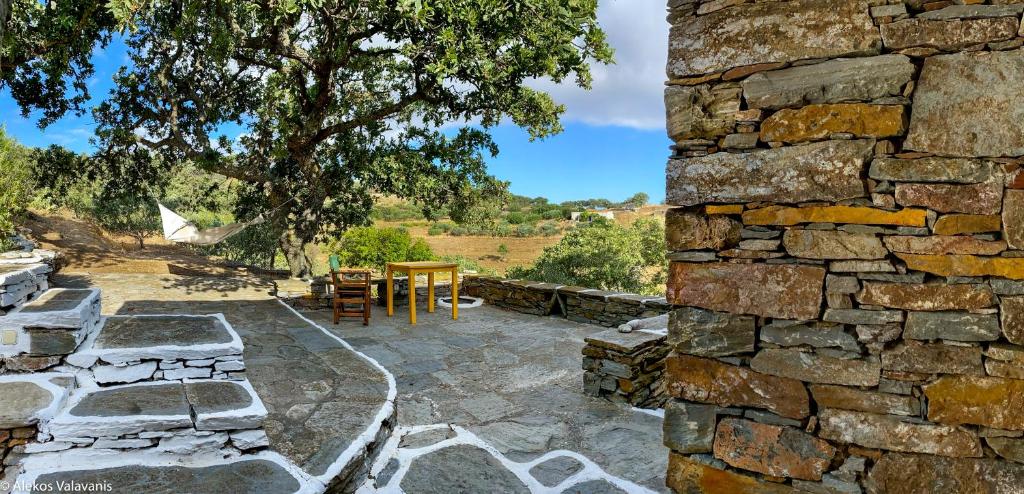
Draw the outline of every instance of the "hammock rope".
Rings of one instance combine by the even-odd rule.
[[[200,230],[190,221],[158,202],[164,236],[167,240],[177,243],[186,243],[196,245],[213,245],[221,242],[240,233],[247,228],[263,223],[279,209],[296,199],[296,196],[291,196],[287,201],[247,222],[238,222]]]

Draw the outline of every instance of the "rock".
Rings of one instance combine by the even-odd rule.
[[[991,179],[986,182],[967,185],[897,183],[895,192],[896,202],[903,206],[921,206],[939,212],[956,212],[987,215],[998,214],[1001,208],[1003,189],[1000,179]]]
[[[668,334],[667,342],[675,352],[710,357],[724,356],[739,353],[753,353],[755,343],[755,321],[754,317],[712,312],[695,308],[682,308],[669,313]]]
[[[830,408],[859,411],[886,415],[918,416],[920,412],[920,401],[916,398],[909,396],[868,391],[841,386],[815,384],[810,386],[813,398],[819,408]]]
[[[741,154],[717,153],[701,157],[669,160],[667,171],[667,204],[684,206],[715,202],[751,202],[766,201],[784,203],[795,203],[809,201],[837,201],[867,196],[860,174],[873,154],[874,140],[853,140],[849,141],[827,141],[800,146],[761,150]]]
[[[894,273],[897,269],[888,261],[873,261],[850,260],[846,261],[836,261],[830,263],[829,268],[830,272],[843,273]]]
[[[826,276],[826,291],[830,293],[854,294],[860,290],[860,283],[857,277],[853,276],[843,276],[830,274]]]
[[[152,377],[157,367],[156,361],[150,361],[135,365],[120,367],[108,365],[102,365],[93,368],[94,376],[97,382],[102,384],[115,383],[131,383],[146,380]]]
[[[990,163],[979,160],[936,157],[927,157],[915,159],[905,159],[880,157],[873,160],[869,169],[869,177],[876,180],[883,180],[899,182],[946,182],[968,184],[983,182],[991,176],[992,171]]]
[[[985,439],[986,444],[996,452],[1000,456],[1011,461],[1018,463],[1024,463],[1024,439],[1001,437],[989,437]]]
[[[982,449],[978,438],[972,433],[953,427],[941,425],[910,423],[893,416],[832,409],[819,410],[819,436],[827,440],[892,451],[918,453],[954,457],[981,457]]]
[[[955,51],[977,44],[1011,39],[1015,37],[1020,24],[1019,19],[1003,18],[966,19],[943,21],[917,17],[880,25],[882,38],[886,48],[894,51],[917,47],[927,47],[945,51]]]
[[[839,59],[755,74],[742,81],[744,96],[749,108],[777,109],[795,107],[812,104],[837,103],[851,101],[869,101],[901,94],[904,86],[914,74],[915,68],[908,57],[895,53],[867,58]]]
[[[697,404],[678,400],[668,400],[664,406],[663,439],[665,446],[675,451],[688,454],[701,453],[710,453],[713,447],[716,419],[716,407],[712,405]]]
[[[993,278],[988,281],[993,290],[997,295],[1024,295],[1024,282],[1020,281],[1007,280],[1003,279],[997,279]]]
[[[667,358],[665,381],[669,395],[686,400],[714,404],[725,407],[740,406],[766,409],[784,417],[801,419],[809,415],[809,401],[806,389],[800,381],[758,373],[748,368],[726,364],[716,360],[684,355],[671,355]]]
[[[694,306],[712,310],[740,314],[747,314],[788,319],[816,319],[819,313],[825,269],[813,266],[753,264],[704,263],[675,263],[671,263],[667,294],[668,301],[673,304]]]
[[[996,304],[995,296],[987,285],[968,284],[922,283],[889,283],[865,281],[862,289],[857,295],[857,301],[861,304],[920,311],[974,310],[992,307]]]
[[[714,139],[731,133],[735,125],[734,115],[740,108],[741,88],[714,89],[709,85],[699,85],[697,86],[668,86],[665,90],[665,99],[668,135],[675,141],[695,139]]]
[[[250,430],[235,431],[230,433],[230,438],[233,445],[237,448],[244,451],[258,448],[269,447],[270,443],[268,436],[262,429]]]
[[[976,347],[953,346],[940,343],[922,343],[909,340],[899,344],[893,348],[882,352],[881,357],[882,369],[894,371],[933,374],[963,374],[973,376],[983,376],[984,372],[981,359],[981,350]]]
[[[1003,237],[1011,248],[1016,249],[1024,249],[1024,190],[1006,189],[1004,193],[1004,199],[1001,220],[1002,218]]]
[[[809,480],[819,480],[835,455],[836,449],[827,442],[794,428],[759,423],[741,419],[727,418],[721,421],[715,434],[714,456],[735,467],[777,477],[786,477]]]
[[[970,277],[989,276],[997,276],[1016,280],[1024,279],[1024,258],[988,257],[983,257],[968,255],[927,255],[896,253],[894,254],[906,263],[908,269],[925,272],[947,277],[956,276]]]
[[[939,235],[923,237],[919,236],[903,236],[895,235],[883,237],[884,244],[891,252],[897,252],[919,254],[936,254],[997,255],[1007,249],[1007,243],[1001,240],[981,240],[971,236],[945,236]]]
[[[761,481],[753,477],[715,468],[692,460],[680,454],[669,452],[669,464],[666,479],[666,485],[675,492],[679,493],[724,494],[799,494],[799,492],[787,485]]]
[[[909,133],[903,148],[946,156],[980,157],[987,156],[1013,156],[1024,155],[1024,135],[1017,130],[1024,100],[1024,50],[1013,50],[933,56],[926,59],[915,92]],[[984,95],[984,111],[977,111],[980,95]],[[985,21],[1012,24],[1011,18]]]
[[[1020,490],[1019,479],[1024,478],[1024,466],[993,459],[973,459],[888,453],[884,455],[871,470],[867,480],[868,492],[894,494],[941,493],[1014,493]]]
[[[991,377],[943,376],[934,382],[923,386],[923,390],[928,400],[928,419],[935,422],[957,425],[962,424],[971,424],[1007,430],[1024,430],[1024,414],[1019,413],[1024,405],[1024,380]]]
[[[770,324],[762,326],[760,333],[760,340],[782,346],[791,346],[806,345],[819,348],[833,347],[853,352],[859,352],[860,348],[855,338],[844,331],[841,325],[834,325],[820,324],[813,327],[807,324],[801,324],[776,320]]]
[[[920,209],[905,209],[898,211],[887,211],[869,207],[839,206],[790,207],[773,206],[749,210],[742,213],[742,217],[744,225],[774,225],[789,226],[804,223],[830,223],[880,225],[915,226],[920,227],[926,225],[927,211]]]
[[[728,70],[733,68],[766,63],[786,62],[804,59],[873,55],[878,53],[881,45],[879,35],[863,3],[838,0],[793,0],[771,4],[748,3],[700,16],[689,18],[672,26],[669,37],[669,58],[667,71],[669,78],[678,78]]]
[[[1018,17],[1024,9],[1024,5],[951,5],[940,9],[921,13],[917,17],[919,18],[933,20],[948,20],[969,19],[1002,17]]]
[[[24,381],[7,381],[0,383],[0,393],[3,397],[3,405],[0,409],[0,429],[11,429],[29,426],[38,422],[39,414],[52,404],[56,398],[50,391],[35,383]]]
[[[163,371],[164,379],[172,381],[174,380],[191,379],[206,379],[211,377],[212,373],[212,369],[208,368],[199,368],[191,367],[193,368],[172,369]]]
[[[876,325],[903,322],[903,312],[896,310],[875,310],[853,309],[826,309],[825,313],[822,319],[825,321],[845,324],[864,325]]]
[[[809,382],[855,386],[877,386],[882,368],[876,356],[853,360],[842,359],[819,354],[814,352],[805,352],[798,349],[763,349],[750,361],[750,368],[757,372]]]
[[[999,320],[995,314],[974,314],[962,312],[908,312],[903,337],[908,339],[925,340],[931,340],[938,339],[960,341],[994,341],[1000,337],[1000,331]]]
[[[1024,363],[1018,362],[1006,362],[997,360],[985,359],[985,371],[989,376],[1002,377],[1014,379],[1024,379]]]
[[[741,241],[740,234],[742,226],[738,221],[723,215],[709,215],[680,208],[673,208],[666,212],[665,221],[666,243],[669,251],[709,249],[716,250],[723,250],[733,247]]]
[[[1000,231],[1001,225],[1001,221],[1000,216],[995,215],[948,214],[939,217],[933,226],[933,233],[937,235],[957,235]]]
[[[759,140],[759,134],[751,132],[749,133],[737,133],[726,135],[721,142],[721,146],[725,148],[736,149],[755,149]]]
[[[826,139],[831,135],[839,133],[850,134],[858,138],[881,138],[901,136],[906,132],[907,118],[904,107],[900,105],[877,105],[857,103],[842,103],[838,104],[810,105],[797,109],[784,109],[775,113],[763,121],[760,128],[760,140],[766,142],[779,142],[794,143]]]
[[[882,243],[876,236],[869,234],[850,233],[836,230],[804,230],[788,229],[783,236],[783,244],[786,250],[791,256],[814,259],[880,259],[885,257],[888,253]]]

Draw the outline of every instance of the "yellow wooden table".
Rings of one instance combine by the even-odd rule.
[[[404,272],[408,274],[410,323],[416,325],[416,300],[415,279],[416,275],[426,273],[428,277],[428,312],[434,312],[435,299],[434,292],[434,274],[438,272],[451,272],[452,319],[457,320],[458,316],[458,265],[453,263],[422,261],[420,262],[406,262],[388,263],[386,271],[387,311],[388,316],[392,316],[394,311],[393,305],[394,291],[394,272]]]

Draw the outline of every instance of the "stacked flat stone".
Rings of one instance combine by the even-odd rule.
[[[671,449],[667,483],[675,492],[843,492],[1017,492],[1024,481],[1024,233],[1024,46],[1023,4],[1017,1],[671,0],[667,101],[668,134],[676,142],[667,170],[666,239],[671,255],[668,301],[678,307],[670,316],[665,382],[671,401],[666,405],[665,444]]]
[[[585,338],[586,345],[583,350],[583,388],[585,394],[644,408],[661,408],[666,398],[662,379],[668,347],[665,343],[666,336],[658,332],[643,330],[623,333],[616,329],[610,329]]]
[[[0,260],[0,315],[10,311],[37,297],[48,288],[47,274],[51,272],[50,266],[42,263],[25,264],[21,263],[5,263]]]
[[[513,311],[543,316],[560,315],[577,322],[610,327],[616,327],[633,320],[657,316],[669,311],[670,307],[665,298],[538,282],[483,276],[465,276],[462,288],[466,294],[482,299],[489,304]]]

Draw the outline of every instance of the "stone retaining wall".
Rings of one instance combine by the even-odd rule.
[[[667,236],[671,260],[668,301],[682,307],[671,314],[665,384],[673,400],[666,406],[665,443],[671,448],[668,485],[677,492],[965,492],[1018,492],[1024,479],[1024,420],[1020,411],[1024,393],[1024,250],[1024,33],[1020,1],[670,0],[669,80],[665,95],[669,136],[676,142],[667,170]]]
[[[665,343],[665,335],[655,332],[641,330],[622,334],[616,329],[611,329],[586,338],[586,345],[583,350],[583,388],[586,395],[603,397],[615,402],[620,402],[643,408],[660,408],[666,399],[663,381],[665,358],[670,349]]]
[[[519,280],[510,280],[485,276],[464,276],[463,289],[466,294],[481,298],[487,303],[510,310],[537,315],[561,315],[573,321],[611,327],[616,327],[631,320],[652,317],[666,313],[670,308],[664,297],[655,297],[585,288]]]

